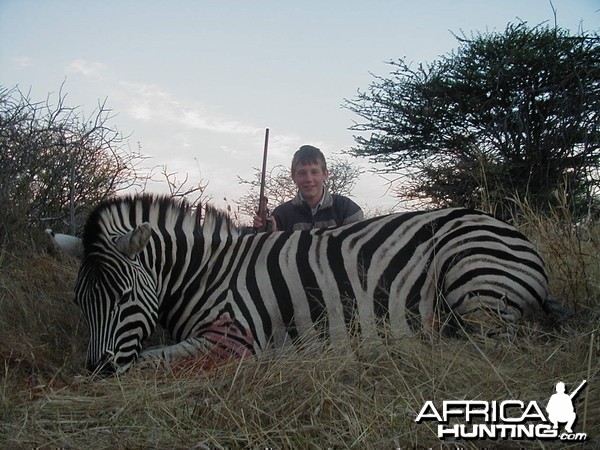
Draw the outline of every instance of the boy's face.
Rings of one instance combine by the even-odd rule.
[[[307,164],[298,164],[292,174],[292,178],[303,197],[314,208],[321,198],[323,193],[323,187],[328,175],[327,171],[323,169],[321,163],[311,163]]]

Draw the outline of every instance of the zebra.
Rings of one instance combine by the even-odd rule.
[[[112,198],[98,205],[89,216],[83,231],[84,254],[75,284],[75,301],[81,308],[90,333],[86,364],[91,371],[125,372],[137,359],[169,361],[204,354],[219,346],[236,354],[259,353],[268,348],[297,344],[306,336],[317,336],[335,342],[357,333],[377,336],[385,324],[395,337],[417,331],[436,332],[447,317],[483,332],[497,332],[498,325],[541,317],[548,294],[548,279],[543,261],[529,241],[512,226],[475,209],[453,208],[391,214],[341,226],[303,231],[245,234],[235,227],[226,213],[207,205],[202,224],[198,213],[185,203],[163,196],[145,194]],[[151,335],[159,322],[176,343],[142,351],[143,342]]]

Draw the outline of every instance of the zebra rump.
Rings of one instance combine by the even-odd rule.
[[[112,199],[99,205],[90,215],[83,236],[84,254],[74,293],[90,330],[87,365],[92,369],[125,371],[137,358],[169,360],[208,353],[220,346],[242,355],[241,347],[254,354],[272,346],[283,346],[315,335],[338,341],[355,332],[377,336],[383,326],[394,335],[403,335],[421,327],[430,333],[453,321],[468,328],[494,333],[503,332],[506,324],[543,315],[543,306],[549,293],[544,264],[532,245],[517,229],[480,211],[457,208],[386,215],[338,227],[306,231],[241,234],[226,214],[207,206],[204,222],[185,203],[162,197],[145,195]],[[142,344],[160,322],[177,343],[141,352]]]

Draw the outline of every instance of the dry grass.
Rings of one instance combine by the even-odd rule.
[[[51,256],[0,254],[0,356],[2,375],[0,382],[0,446],[23,448],[37,447],[94,448],[306,448],[481,447],[563,447],[557,442],[460,441],[443,443],[436,438],[436,428],[429,423],[415,424],[415,417],[427,399],[437,404],[450,399],[483,400],[536,400],[545,405],[557,381],[563,380],[570,389],[586,378],[589,386],[577,397],[576,408],[579,420],[575,430],[588,433],[587,447],[600,446],[599,320],[598,256],[587,247],[595,245],[591,238],[578,245],[546,241],[543,235],[538,241],[553,271],[567,258],[578,263],[564,263],[578,270],[571,280],[562,269],[553,274],[553,289],[560,291],[559,298],[576,308],[574,318],[559,331],[547,332],[534,325],[521,328],[514,343],[473,337],[426,342],[418,334],[399,341],[382,344],[351,342],[333,346],[315,343],[297,351],[282,350],[242,361],[234,360],[207,371],[191,366],[155,371],[134,369],[119,377],[97,379],[81,376],[87,336],[71,296],[77,265]],[[559,254],[553,254],[552,246],[560,246]]]
[[[576,309],[580,307],[588,307],[596,305],[600,292],[600,227],[593,221],[577,222],[566,207],[557,207],[545,215],[538,214],[526,201],[516,201],[521,212],[519,216],[515,218],[515,225],[525,234],[532,239],[547,265],[549,272],[550,285],[553,295]],[[565,199],[558,199],[559,204],[567,204]]]

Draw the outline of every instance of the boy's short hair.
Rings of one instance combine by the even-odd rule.
[[[327,171],[327,166],[325,158],[323,154],[320,149],[310,145],[303,145],[296,151],[293,157],[291,166],[291,170],[292,176],[295,172],[295,170],[298,165],[315,164],[321,163],[323,171]]]

